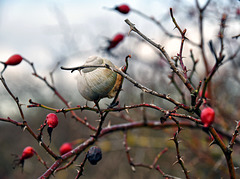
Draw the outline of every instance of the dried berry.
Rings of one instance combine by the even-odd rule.
[[[204,126],[205,127],[209,127],[214,121],[215,115],[215,111],[210,107],[206,107],[202,110],[201,115],[201,120]]]
[[[102,153],[100,148],[96,146],[91,147],[88,151],[87,156],[88,161],[93,165],[96,165],[102,158]]]
[[[59,150],[60,154],[62,155],[72,150],[73,148],[71,143],[66,143],[62,144]]]
[[[128,5],[125,4],[115,7],[115,10],[119,11],[119,12],[124,14],[128,14],[130,10],[130,7]]]

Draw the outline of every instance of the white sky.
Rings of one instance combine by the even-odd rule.
[[[97,0],[91,1],[67,0],[43,0],[39,1],[25,0],[6,0],[0,2],[0,60],[4,61],[10,56],[15,53],[19,53],[30,60],[35,62],[39,65],[44,66],[46,61],[50,62],[54,55],[64,53],[64,49],[68,53],[77,50],[84,51],[93,48],[92,43],[98,44],[100,40],[99,35],[111,37],[119,31],[127,31],[128,27],[123,20],[132,16],[132,14],[125,16],[118,13],[105,10],[103,7],[115,7],[115,5],[122,4],[122,1]],[[164,9],[169,10],[161,5],[163,1],[151,0],[152,1],[135,0],[130,0],[126,3],[137,9],[145,11],[149,15],[154,14],[159,15],[161,9],[154,7],[158,6]],[[132,20],[136,22],[139,17],[133,16]],[[63,35],[66,31],[68,35],[64,41]],[[91,37],[96,38],[93,43]],[[59,21],[58,18],[64,18]],[[58,24],[61,20],[62,24]]]
[[[18,53],[33,62],[39,72],[44,73],[49,72],[62,57],[66,56],[65,61],[61,61],[63,66],[80,66],[88,56],[98,53],[97,49],[104,44],[104,37],[110,38],[119,32],[127,33],[129,28],[124,21],[128,17],[141,31],[154,40],[162,44],[172,56],[176,55],[179,51],[180,41],[173,40],[163,35],[160,29],[153,23],[133,13],[125,15],[104,9],[103,7],[114,7],[125,2],[118,0],[113,1],[107,0],[44,0],[37,1],[28,0],[0,0],[0,60],[4,61],[13,54]],[[196,19],[195,24],[186,17],[178,16],[178,12],[187,14],[191,8],[195,6],[194,0],[185,0],[183,6],[174,6],[174,3],[181,0],[130,0],[125,1],[129,6],[141,11],[150,16],[152,15],[157,19],[161,19],[170,32],[179,35],[178,31],[174,27],[169,16],[169,8],[172,6],[176,13],[176,18],[181,27],[187,29],[187,37],[199,43],[199,38],[196,34],[198,31]],[[129,45],[133,39],[126,38],[122,44],[128,51],[139,54],[144,59],[149,61],[156,59],[156,55],[153,50],[144,44],[139,44],[138,47]],[[205,24],[205,35],[217,38],[217,29],[219,29],[219,17],[218,15]],[[16,79],[20,81],[20,77],[19,72],[23,72],[23,69],[27,69],[31,72],[26,64],[21,64],[21,66],[9,68],[4,75],[19,75]],[[227,30],[231,35],[235,35],[240,28],[239,19],[234,26],[228,26]],[[75,80],[72,74],[64,72],[64,80],[69,79]],[[189,58],[189,46],[185,45],[184,50],[184,56]],[[216,7],[220,11],[232,12],[235,9],[223,9]],[[75,86],[75,81],[67,80],[67,85],[71,83]],[[1,87],[0,92],[0,96],[3,96],[2,89]],[[234,14],[229,13],[228,15],[234,16]],[[75,57],[71,55],[78,53]],[[194,51],[196,55],[199,51]],[[9,76],[8,79],[14,79]],[[0,63],[0,71],[2,66]]]

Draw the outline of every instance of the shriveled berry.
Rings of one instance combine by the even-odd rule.
[[[88,161],[93,165],[96,165],[102,158],[102,153],[100,148],[96,146],[91,147],[88,151],[87,156]]]
[[[128,5],[125,4],[115,7],[115,10],[119,11],[119,12],[124,14],[128,14],[130,10],[130,7]]]
[[[214,121],[215,115],[215,111],[210,107],[206,107],[202,110],[201,115],[201,120],[204,126],[205,127],[209,127]]]
[[[62,155],[72,150],[73,148],[71,143],[66,143],[62,144],[59,150],[60,154]]]

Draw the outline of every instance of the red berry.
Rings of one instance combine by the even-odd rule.
[[[7,65],[17,65],[22,61],[23,57],[17,54],[13,55],[10,57],[9,58],[5,63]]]
[[[116,7],[115,8],[116,10],[124,14],[125,14],[129,13],[130,9],[130,7],[128,5],[124,4]]]
[[[22,155],[20,159],[22,161],[26,159],[30,158],[35,154],[35,150],[30,146],[29,146],[27,147],[23,150],[23,151]]]
[[[48,126],[51,128],[55,128],[58,124],[58,119],[57,115],[53,113],[49,113],[46,118]]]
[[[107,50],[109,50],[115,47],[124,39],[124,35],[120,33],[119,33],[115,35],[113,39],[109,42],[109,47],[108,45]]]
[[[214,121],[215,116],[215,112],[211,107],[207,107],[203,109],[201,113],[201,120],[204,126],[205,127],[209,127]]]
[[[119,43],[121,41],[124,39],[124,35],[119,33],[120,34],[115,35],[112,41],[115,42]]]
[[[59,150],[60,154],[62,155],[72,150],[73,148],[71,143],[66,143],[62,144],[62,145]]]

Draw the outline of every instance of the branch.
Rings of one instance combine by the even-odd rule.
[[[110,66],[106,64],[104,65],[87,65],[76,67],[71,68],[61,67],[61,69],[66,70],[71,70],[71,72],[75,71],[76,70],[80,70],[86,68],[94,68],[92,67],[99,68],[107,68],[119,74],[125,78],[133,84],[144,92],[148,93],[155,96],[165,99],[169,101],[177,106],[178,106],[190,112],[191,111],[190,107],[183,104],[179,102],[174,100],[174,99],[169,97],[168,95],[162,94],[150,89],[139,83],[129,76],[129,75],[114,67],[110,67]]]
[[[154,22],[157,26],[159,26],[162,31],[168,36],[171,38],[182,38],[179,36],[175,36],[177,35],[172,34],[165,29],[165,28],[160,21],[157,20],[153,17],[147,15],[143,13],[138,10],[131,8],[131,12],[132,11],[141,16],[149,20]],[[196,43],[188,39],[186,39],[188,43],[189,42],[191,44],[195,46],[198,46],[199,48],[199,44]]]
[[[72,112],[74,110],[81,110],[81,111],[85,110],[89,110],[97,112],[97,109],[92,108],[87,106],[79,106],[72,108],[66,108],[58,109],[47,106],[36,102],[33,102],[30,98],[29,103],[32,105],[27,105],[28,108],[36,107],[40,107],[48,110],[55,111],[57,113],[63,112],[62,113],[64,114],[68,112]],[[74,115],[75,119],[80,122],[86,126],[90,129],[94,131],[98,130],[97,129],[86,121],[88,120],[84,119],[79,118],[76,114],[76,116]],[[75,114],[76,113],[71,113],[74,114]]]
[[[54,86],[55,85],[51,85],[46,79],[46,78],[39,75],[36,70],[33,63],[26,59],[24,59],[31,67],[33,71],[33,75],[44,82],[54,93],[69,109],[70,107],[70,106],[68,102],[58,91]],[[74,111],[71,111],[72,117],[84,124],[86,122],[78,116]],[[87,126],[92,130],[93,130],[95,129],[90,126]]]
[[[220,147],[223,152],[226,159],[227,165],[228,165],[229,175],[231,179],[235,179],[236,178],[235,169],[232,158],[231,153],[232,153],[231,150],[230,151],[228,147],[226,147],[226,146],[223,142],[214,128],[210,126],[209,129],[209,131],[212,135],[214,139],[214,143],[215,143]]]
[[[185,168],[184,162],[180,154],[179,147],[179,141],[177,139],[177,135],[179,134],[180,130],[180,128],[174,135],[174,137],[169,140],[173,140],[175,144],[176,148],[177,156],[177,161],[173,164],[177,163],[181,164],[179,165],[181,166],[186,178],[189,179],[189,174],[188,176],[189,171],[187,171],[186,166]]]
[[[232,139],[230,141],[228,146],[229,150],[231,150],[232,152],[233,146],[235,143],[237,137],[239,133],[240,127],[240,122],[237,122],[237,125],[234,132],[232,136]]]
[[[5,88],[12,98],[13,98],[16,103],[20,113],[22,119],[24,120],[24,115],[22,110],[21,105],[19,101],[19,98],[14,95],[11,91],[7,85],[5,80],[2,74],[2,72],[0,78],[0,79]]]
[[[170,65],[172,70],[176,73],[183,82],[188,89],[191,93],[195,90],[194,89],[190,83],[184,76],[176,67],[172,61],[168,54],[165,50],[161,45],[156,43],[150,39],[137,29],[134,24],[127,19],[125,21],[130,27],[130,32],[133,31],[137,33],[139,35],[145,40],[155,47],[159,50],[161,51],[161,52],[164,56]]]

